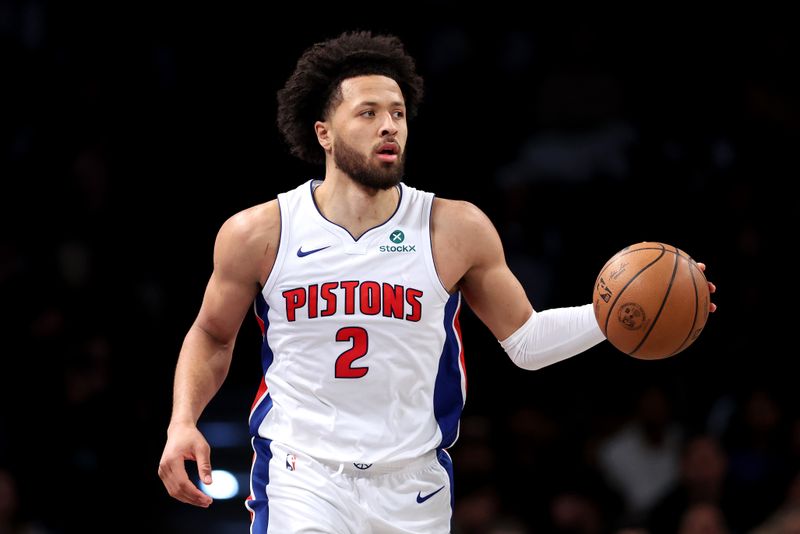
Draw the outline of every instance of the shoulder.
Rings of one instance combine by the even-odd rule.
[[[234,241],[240,244],[244,241],[267,239],[276,234],[279,238],[280,228],[280,210],[277,200],[272,200],[238,212],[227,219],[220,228],[219,237],[228,240]]]
[[[249,271],[255,274],[259,279],[263,278],[262,274],[269,269],[274,262],[280,238],[280,211],[277,199],[242,210],[228,218],[222,225],[217,235],[214,254],[215,269]]]
[[[433,203],[431,217],[431,237],[434,259],[441,279],[446,288],[450,291],[463,280],[465,276],[476,268],[493,265],[504,258],[502,247],[499,236],[492,223],[483,211],[470,202],[435,198]]]
[[[432,231],[449,238],[467,243],[489,239],[493,240],[497,238],[497,233],[491,221],[485,213],[475,205],[467,201],[444,199],[436,197],[433,202],[431,217]]]

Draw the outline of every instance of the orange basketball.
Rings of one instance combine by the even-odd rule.
[[[641,359],[661,359],[677,354],[692,344],[702,332],[708,316],[710,301],[708,285],[703,273],[691,257],[677,247],[657,242],[643,242],[625,248],[616,254],[607,262],[598,275],[593,292],[594,313],[600,327],[607,338],[616,348],[629,355]]]

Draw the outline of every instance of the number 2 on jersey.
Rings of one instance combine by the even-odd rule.
[[[355,360],[365,355],[368,349],[368,335],[366,329],[359,327],[343,327],[336,332],[336,342],[347,342],[352,341],[352,347],[338,356],[335,365],[335,378],[360,378],[367,374],[369,367],[353,367],[352,365]]]

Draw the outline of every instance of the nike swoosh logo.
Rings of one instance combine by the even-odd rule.
[[[416,498],[417,503],[423,503],[444,489],[445,486],[441,487],[435,491],[423,497],[419,491],[418,494]]]
[[[302,251],[302,245],[299,249],[298,247],[297,256],[300,257],[304,257],[309,255],[320,251],[330,247],[330,245],[328,246],[322,247],[320,248],[307,251]]]

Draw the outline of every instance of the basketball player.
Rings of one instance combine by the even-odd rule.
[[[422,96],[422,80],[398,38],[361,32],[345,34],[307,49],[279,96],[278,124],[295,156],[325,166],[324,180],[311,180],[269,202],[235,214],[221,226],[215,245],[213,270],[198,317],[186,336],[176,368],[173,411],[159,473],[170,495],[181,501],[206,508],[212,500],[192,484],[183,465],[187,459],[196,461],[200,480],[211,484],[210,448],[195,424],[227,375],[238,330],[252,302],[263,333],[263,376],[249,419],[254,454],[248,500],[252,533],[449,533],[452,507],[452,465],[446,449],[456,441],[465,394],[464,362],[458,318],[463,297],[516,364],[534,370],[587,350],[604,339],[589,305],[536,312],[506,264],[498,234],[486,216],[472,204],[439,198],[401,183],[409,125]]]

